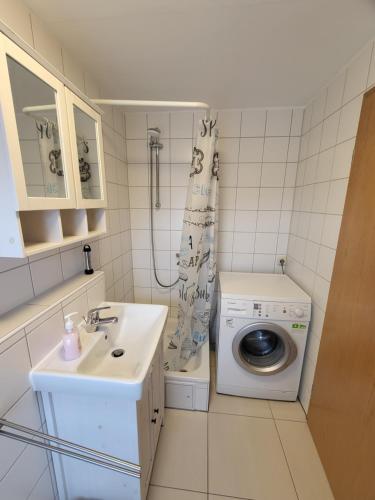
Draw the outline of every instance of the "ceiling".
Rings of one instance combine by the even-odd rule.
[[[25,0],[30,8],[46,22],[50,31],[84,64],[86,69],[95,77],[108,98],[185,100],[208,101],[213,107],[226,108],[264,106],[302,105],[346,63],[375,33],[375,0],[77,0]]]

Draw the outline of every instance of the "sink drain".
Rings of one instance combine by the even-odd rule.
[[[123,349],[116,349],[114,350],[113,350],[111,354],[113,358],[118,358],[124,355],[125,354],[125,350]]]

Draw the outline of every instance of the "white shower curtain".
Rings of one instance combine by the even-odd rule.
[[[198,137],[197,146],[193,148],[193,157],[184,216],[180,253],[179,272],[179,290],[178,323],[176,331],[170,340],[165,361],[165,369],[170,370],[180,370],[191,356],[208,340],[210,315],[214,295],[216,268],[217,213],[218,199],[219,161],[218,154],[215,150],[217,137],[214,121],[203,121],[203,128]]]

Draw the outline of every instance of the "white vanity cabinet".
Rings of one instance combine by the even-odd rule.
[[[47,425],[48,433],[93,449],[101,451],[141,466],[141,479],[135,478],[61,455],[54,455],[53,459],[59,495],[59,500],[70,500],[81,498],[108,500],[146,500],[148,487],[164,412],[164,387],[162,359],[162,339],[161,339],[148,372],[141,399],[137,401],[108,395],[108,397],[89,395],[68,394],[62,392],[42,393],[43,402]]]
[[[66,88],[63,82],[7,37],[0,32],[0,206],[2,229],[0,237],[0,257],[26,257],[102,234],[106,231],[105,210],[106,198],[102,138],[100,115],[96,111]],[[77,135],[86,146],[81,155],[77,148],[82,146],[77,141]],[[80,158],[84,164],[80,170]]]

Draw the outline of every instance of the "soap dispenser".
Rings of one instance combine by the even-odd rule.
[[[72,313],[68,314],[64,317],[65,321],[65,333],[63,337],[63,352],[65,361],[70,361],[76,359],[80,356],[81,352],[81,346],[79,334],[78,330],[74,324],[74,322],[70,317],[77,315],[77,311]]]

